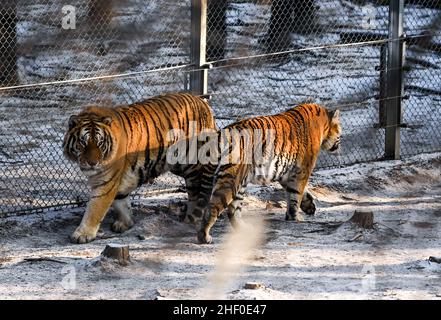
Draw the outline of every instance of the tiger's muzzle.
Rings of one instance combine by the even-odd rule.
[[[333,146],[328,150],[331,152],[335,152],[339,150],[340,146],[340,140],[339,140],[335,142]]]
[[[102,153],[94,141],[89,141],[89,142],[83,152],[79,159],[80,168],[83,170],[85,169],[88,170],[93,169],[97,166],[102,162]]]

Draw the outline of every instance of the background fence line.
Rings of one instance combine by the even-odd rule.
[[[396,158],[441,150],[441,91],[439,87],[441,58],[441,12],[436,0],[403,1],[307,0],[234,0],[227,1],[211,0],[157,1],[123,0],[119,1],[91,0],[54,1],[44,0],[17,0],[0,4],[0,138],[0,216],[33,212],[84,203],[88,199],[87,184],[78,169],[62,157],[61,145],[67,119],[85,104],[114,105],[130,103],[161,93],[186,90],[208,98],[220,128],[240,118],[281,112],[301,102],[318,102],[329,108],[340,108],[344,131],[341,155],[320,155],[318,167],[333,167],[388,158]],[[133,199],[152,193],[182,188],[182,180],[168,173],[139,190]],[[61,24],[68,17],[76,19],[75,29],[65,29]],[[401,19],[390,22],[391,12]],[[64,6],[75,9],[71,17]],[[396,60],[402,51],[406,59]]]
[[[135,72],[121,73],[100,76],[67,80],[63,80],[48,82],[37,83],[21,85],[16,85],[4,87],[0,87],[0,91],[14,90],[42,86],[58,85],[89,81],[104,80],[108,79],[121,78],[135,77],[139,75],[157,72],[170,71],[181,69],[185,72],[197,72],[206,70],[223,68],[239,66],[241,64],[234,61],[257,59],[255,58],[272,57],[292,53],[297,53],[316,50],[333,48],[337,48],[368,45],[369,46],[382,44],[386,44],[390,42],[399,40],[406,41],[418,38],[425,38],[430,35],[433,35],[430,33],[417,35],[400,37],[401,38],[389,38],[377,40],[349,43],[310,47],[299,49],[288,50],[281,52],[266,53],[264,54],[230,58],[211,61],[204,67],[197,67],[196,64],[188,64],[166,67],[159,67]],[[382,71],[404,69],[404,66],[399,67],[378,69],[377,71]],[[227,62],[236,62],[231,64],[224,64]]]

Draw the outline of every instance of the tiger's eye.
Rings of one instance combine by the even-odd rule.
[[[87,143],[86,138],[85,136],[82,136],[79,141],[82,146],[86,146]]]

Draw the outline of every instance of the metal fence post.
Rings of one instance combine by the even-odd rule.
[[[400,127],[402,120],[402,98],[404,90],[403,83],[404,46],[403,33],[403,22],[404,0],[390,0],[389,11],[389,39],[394,39],[388,42],[387,72],[386,93],[387,98],[385,103],[386,113],[385,144],[385,159],[400,159]]]
[[[207,0],[191,0],[191,34],[190,55],[191,63],[197,71],[190,72],[190,90],[194,95],[206,96],[208,91],[208,72],[206,64],[206,51],[207,17]]]
[[[387,73],[386,67],[387,61],[387,44],[381,44],[380,47],[380,53],[379,76],[380,87],[379,94],[379,123],[377,127],[382,128],[386,126],[386,108],[385,104],[387,95],[386,87]]]

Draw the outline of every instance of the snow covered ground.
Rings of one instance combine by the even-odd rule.
[[[317,170],[312,177],[310,189],[317,199],[317,213],[302,223],[284,221],[285,202],[283,193],[278,185],[249,187],[243,211],[244,222],[262,227],[261,232],[236,234],[232,233],[227,219],[218,221],[213,230],[215,243],[211,245],[197,245],[194,227],[177,221],[180,201],[185,199],[184,193],[164,193],[144,198],[135,210],[135,227],[122,235],[110,232],[111,216],[104,221],[100,239],[85,245],[71,245],[67,238],[79,222],[84,209],[80,208],[4,219],[0,219],[0,299],[58,298],[67,299],[165,299],[182,298],[197,299],[205,297],[235,299],[441,299],[441,265],[427,260],[431,256],[441,257],[441,153],[416,156],[403,161],[393,161],[359,164],[339,169]],[[129,244],[132,263],[124,268],[109,261],[100,259],[100,253],[108,243]],[[371,210],[374,214],[375,229],[362,230],[347,222],[355,210]],[[246,282],[259,282],[263,287],[254,290],[243,288]]]
[[[440,183],[441,153],[423,155],[401,161],[373,162],[342,168],[343,165],[381,159],[384,151],[384,129],[378,128],[379,48],[371,45],[341,48],[322,48],[278,58],[241,60],[209,70],[210,103],[221,126],[240,118],[282,111],[297,103],[311,101],[340,109],[343,128],[342,149],[338,155],[321,155],[311,184],[319,209],[316,215],[299,224],[284,222],[285,201],[278,186],[250,187],[245,203],[245,219],[263,219],[261,238],[250,242],[230,258],[231,244],[241,236],[229,233],[228,221],[222,220],[214,227],[215,244],[208,247],[196,244],[194,227],[177,222],[178,202],[185,200],[181,180],[170,174],[159,177],[154,184],[141,188],[136,195],[136,227],[121,236],[109,232],[110,217],[104,222],[102,238],[88,245],[72,246],[67,239],[81,219],[84,208],[62,209],[29,215],[0,219],[0,298],[127,298],[154,299],[211,297],[280,299],[303,298],[364,298],[375,299],[440,298],[440,265],[428,261],[429,256],[440,256],[441,187]],[[165,1],[121,0],[114,6],[111,26],[99,30],[87,21],[87,0],[20,0],[18,10],[18,71],[21,84],[63,80],[147,70],[189,63],[190,1]],[[25,210],[69,204],[88,200],[87,186],[79,170],[63,159],[61,145],[68,117],[87,104],[113,105],[133,102],[156,94],[182,90],[189,74],[183,71],[162,71],[124,78],[0,91],[0,217],[6,213],[25,214]],[[407,49],[408,65],[405,78],[404,123],[401,140],[404,158],[421,153],[441,150],[440,54],[412,46]],[[361,6],[345,0],[319,1],[316,30],[310,34],[292,34],[293,47],[302,48],[340,43],[340,32],[361,31],[387,33],[387,7]],[[262,54],[261,40],[267,30],[271,7],[266,0],[248,1],[230,1],[227,16],[227,58]],[[426,30],[440,11],[406,4],[405,31],[411,35]],[[123,268],[98,259],[105,243],[129,243],[133,264]],[[373,210],[377,224],[373,231],[363,231],[344,223],[356,209]],[[60,30],[63,4],[76,5],[78,29]],[[263,283],[264,288],[246,291],[242,285],[250,281]],[[212,271],[231,273],[232,281],[213,276]],[[242,257],[242,266],[227,262]],[[440,35],[435,33],[432,41],[441,43]],[[69,279],[74,279],[75,288],[69,285]]]

